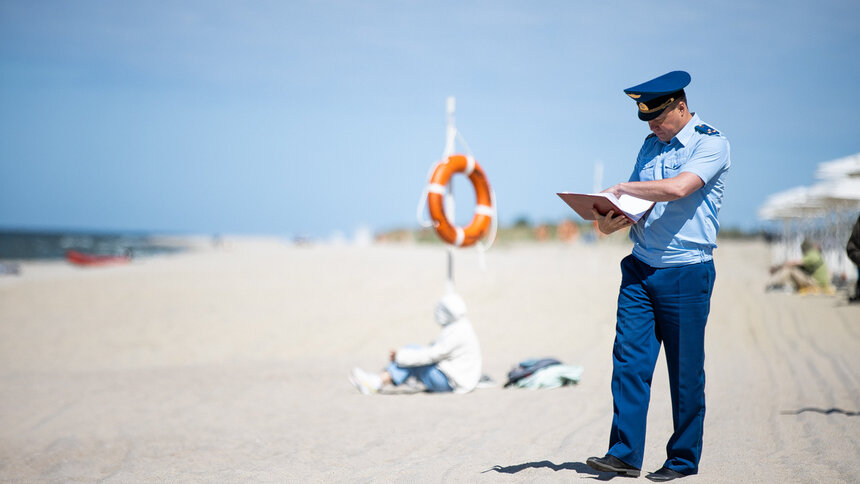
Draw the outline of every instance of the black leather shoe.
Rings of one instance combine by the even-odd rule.
[[[650,473],[645,477],[648,479],[655,482],[663,482],[671,480],[678,478],[685,477],[685,475],[671,469],[664,467],[652,473]]]
[[[593,469],[604,472],[614,472],[629,477],[639,477],[640,473],[640,469],[629,465],[614,456],[607,454],[604,458],[593,457],[587,459],[586,464]]]

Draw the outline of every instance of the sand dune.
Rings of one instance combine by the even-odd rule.
[[[130,265],[85,270],[60,263],[26,263],[21,276],[0,278],[0,481],[373,482],[557,482],[610,477],[587,468],[585,458],[605,453],[611,414],[609,379],[620,259],[630,251],[626,243],[613,238],[600,244],[498,246],[487,254],[487,270],[480,270],[475,252],[456,252],[455,279],[483,345],[485,372],[501,382],[513,364],[528,357],[551,356],[586,369],[580,385],[551,390],[481,389],[466,395],[359,395],[345,379],[350,367],[381,368],[390,347],[430,341],[436,334],[431,308],[444,289],[445,253],[441,246],[289,247],[276,241],[236,241],[227,249],[211,249],[138,261]],[[761,243],[726,242],[716,251],[717,278],[707,339],[707,417],[701,473],[682,482],[855,482],[860,469],[860,305],[847,306],[841,297],[765,293],[769,249]],[[644,470],[659,469],[672,424],[667,379],[662,356],[655,374]]]

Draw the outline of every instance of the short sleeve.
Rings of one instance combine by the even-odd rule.
[[[728,140],[720,136],[705,136],[700,139],[692,154],[682,168],[682,172],[690,172],[696,174],[706,185],[722,172],[729,168],[730,161],[730,157],[729,153],[730,149]]]
[[[632,172],[630,176],[628,181],[631,182],[641,181],[640,176],[640,172],[646,161],[644,161],[645,155],[648,150],[648,141],[646,138],[646,141],[640,149]]]

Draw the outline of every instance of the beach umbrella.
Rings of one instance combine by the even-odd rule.
[[[802,186],[789,189],[772,195],[768,197],[763,205],[759,208],[758,213],[759,218],[765,220],[775,220],[798,219],[806,218],[820,214],[826,209],[825,205],[812,194],[810,187]]]
[[[860,177],[860,153],[853,155],[827,162],[819,163],[818,167],[815,174],[816,178],[822,179],[845,178],[856,178]]]
[[[810,188],[807,193],[809,197],[824,205],[829,208],[845,208],[856,207],[860,202],[860,177],[854,178],[846,178],[829,179],[818,183]]]
[[[860,198],[860,153],[828,162],[819,163],[816,173],[816,177],[823,180],[812,187],[804,186],[795,187],[769,196],[758,211],[759,218],[765,220],[801,219],[825,215],[830,210],[854,210]]]

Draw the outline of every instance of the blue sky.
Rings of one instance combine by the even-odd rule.
[[[720,218],[724,227],[757,228],[756,209],[770,193],[813,182],[815,164],[860,152],[860,1],[719,2],[545,1],[252,1],[0,1],[0,228],[110,230],[327,236],[366,227],[376,230],[417,227],[415,208],[431,164],[440,158],[445,144],[445,97],[457,97],[457,125],[496,191],[502,224],[524,216],[535,222],[555,221],[573,214],[554,194],[558,191],[591,191],[595,161],[604,163],[604,186],[627,179],[647,128],[622,90],[671,70],[686,69],[693,77],[687,91],[691,109],[730,138],[733,165]],[[457,181],[458,219],[468,219],[472,198],[467,182]]]

